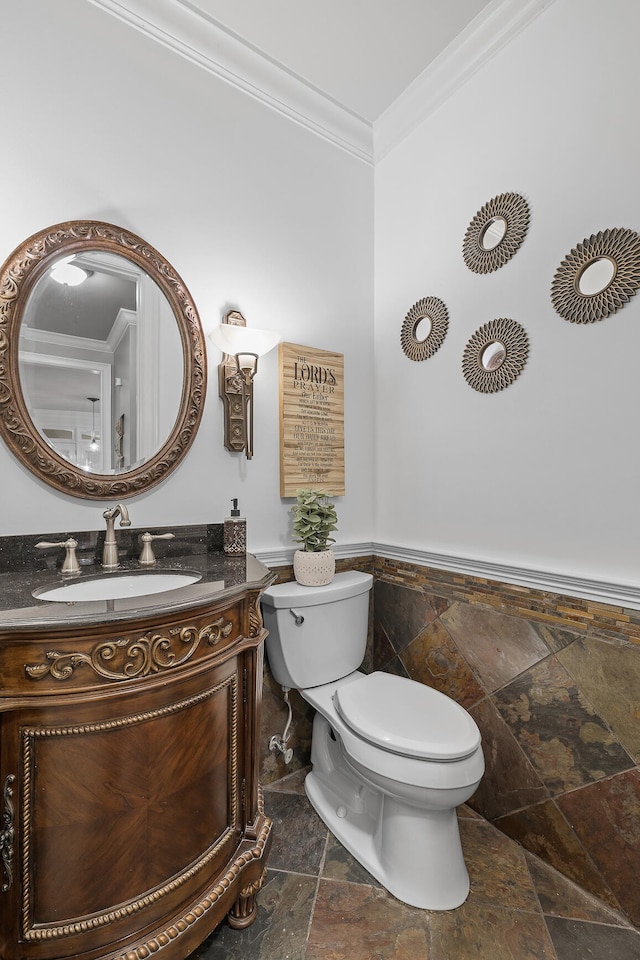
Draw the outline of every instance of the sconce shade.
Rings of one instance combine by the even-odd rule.
[[[55,265],[50,272],[51,278],[61,285],[72,286],[77,286],[86,280],[89,276],[89,272],[67,260],[66,260]]]
[[[240,354],[253,354],[259,357],[264,355],[276,346],[281,338],[279,333],[272,331],[224,323],[216,327],[209,335],[213,343],[226,354],[233,356]]]

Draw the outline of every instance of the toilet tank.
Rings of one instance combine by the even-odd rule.
[[[273,585],[264,592],[261,599],[264,624],[269,633],[265,644],[272,674],[277,682],[286,687],[303,689],[331,682],[351,673],[361,665],[366,649],[368,626],[369,596],[374,578],[369,574],[353,571],[336,574],[332,582],[326,586],[306,587],[294,582]]]

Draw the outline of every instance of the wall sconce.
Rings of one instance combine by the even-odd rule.
[[[247,460],[253,456],[253,381],[257,372],[259,358],[275,347],[281,338],[277,332],[246,327],[245,318],[237,311],[230,311],[223,322],[209,334],[210,339],[225,354],[219,366],[219,393],[224,405],[224,444],[227,449],[236,452],[245,450]]]

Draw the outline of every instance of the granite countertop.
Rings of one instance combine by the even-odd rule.
[[[120,565],[115,571],[103,572],[98,560],[101,555],[104,533],[67,533],[20,537],[0,537],[0,632],[30,630],[41,626],[51,628],[68,624],[89,625],[130,620],[146,613],[154,616],[196,609],[219,597],[232,599],[247,586],[264,587],[271,581],[270,571],[252,555],[230,556],[221,550],[221,525],[165,528],[153,527],[151,533],[174,532],[175,540],[153,542],[153,549],[158,562],[151,568],[140,567],[137,558],[140,552],[139,537],[144,529],[117,529]],[[195,583],[159,593],[121,599],[67,602],[39,600],[33,593],[68,583],[77,583],[97,578],[103,579],[124,574],[163,573],[167,572],[192,573],[200,578]],[[72,536],[79,541],[78,555],[81,573],[70,577],[59,573],[65,550],[60,548],[43,551],[36,549],[35,543],[41,540],[57,543]]]

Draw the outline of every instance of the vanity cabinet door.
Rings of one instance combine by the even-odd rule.
[[[183,940],[161,951],[164,956],[185,956],[189,952],[189,913],[198,904],[210,920],[200,924],[195,944],[203,939],[202,926],[213,929],[237,899],[238,891],[214,883],[232,863],[243,838],[245,761],[242,759],[254,735],[248,736],[243,711],[243,679],[246,688],[245,660],[251,663],[253,651],[228,657],[222,664],[192,670],[188,675],[131,686],[123,682],[98,696],[40,697],[38,703],[1,715],[0,776],[12,777],[11,844],[3,844],[7,856],[2,894],[2,960],[29,960],[29,958],[126,957],[128,944],[144,942],[144,930],[168,941]]]

